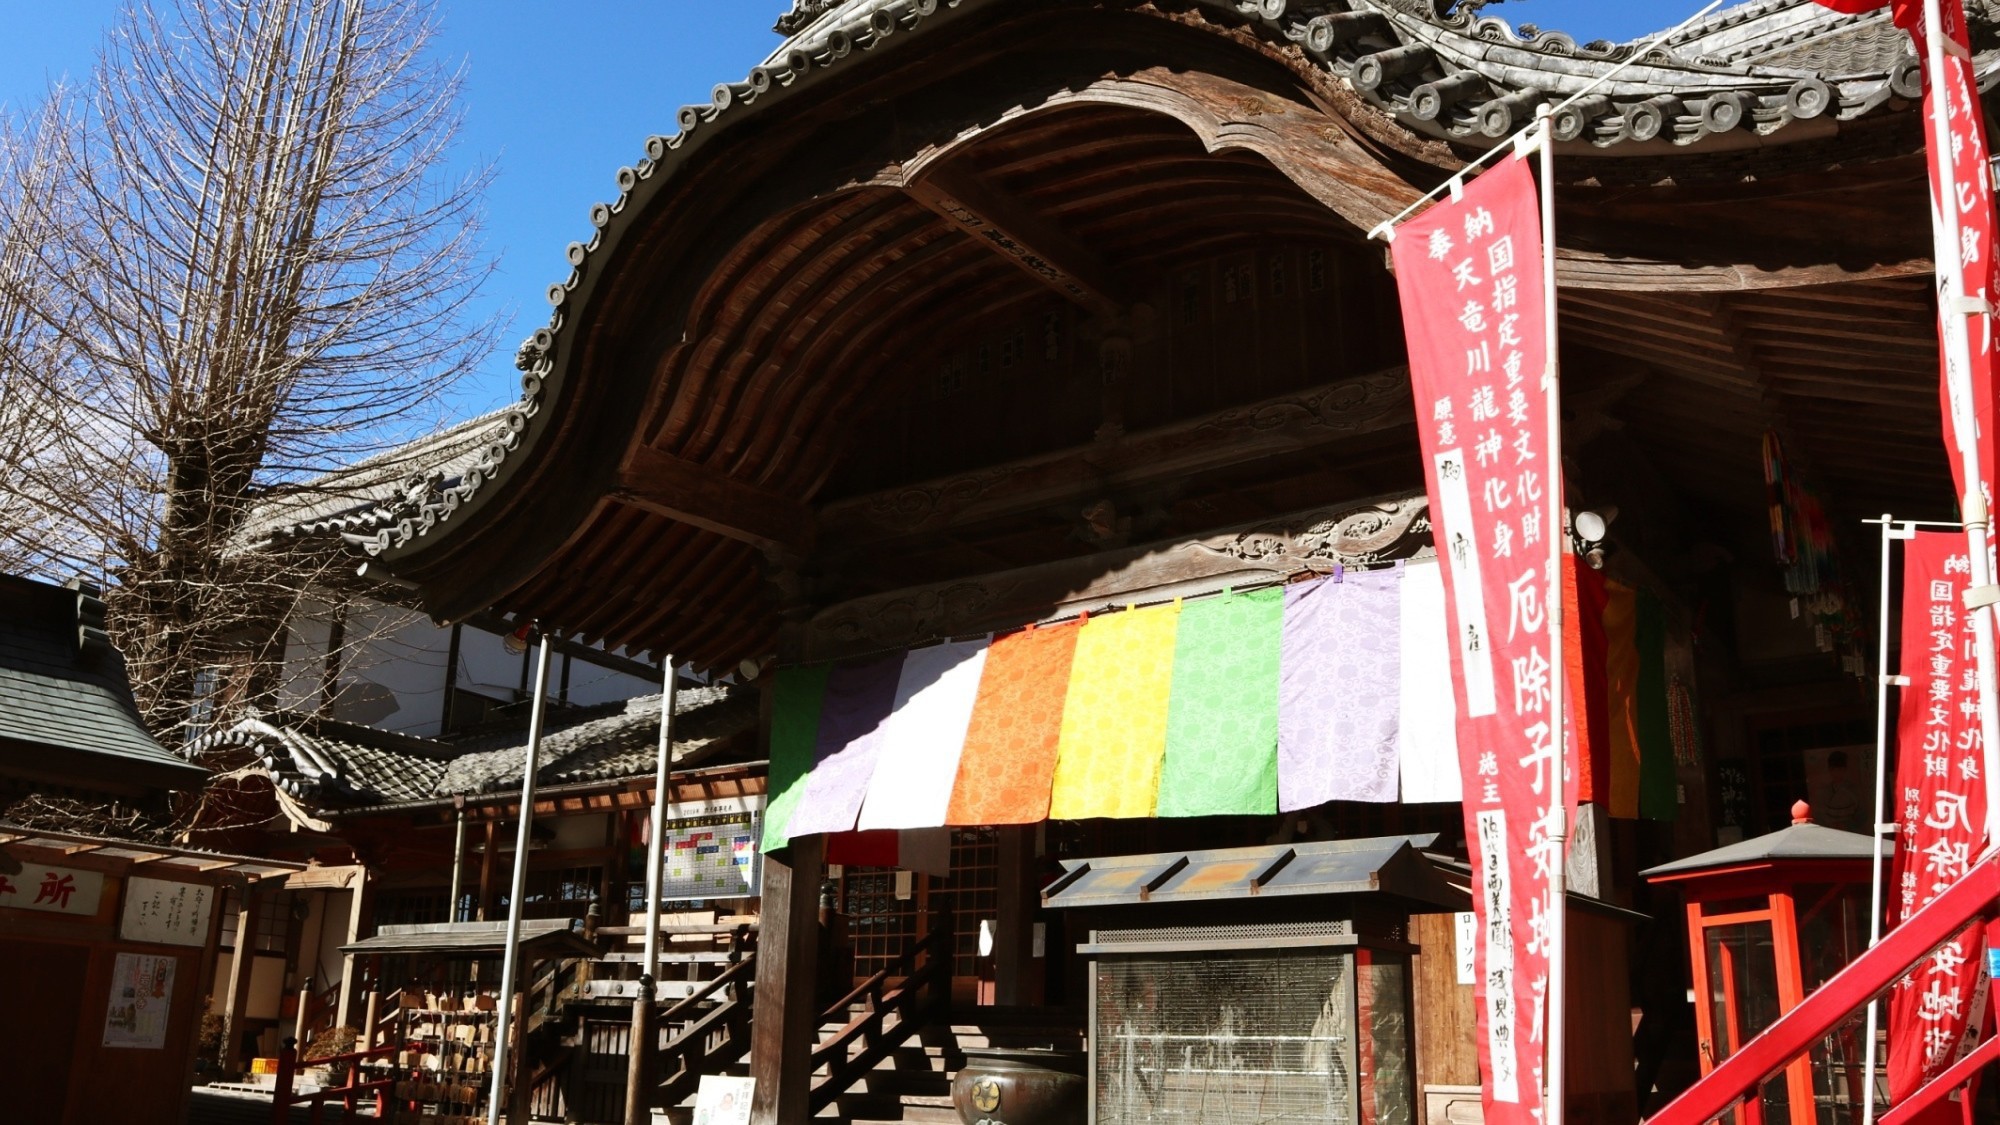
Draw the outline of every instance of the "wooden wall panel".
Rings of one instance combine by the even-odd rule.
[[[1441,913],[1412,916],[1412,934],[1421,952],[1413,958],[1413,992],[1417,1083],[1419,1095],[1424,1087],[1434,1085],[1476,1085],[1479,1081],[1476,1015],[1471,986],[1456,983],[1454,914]]]

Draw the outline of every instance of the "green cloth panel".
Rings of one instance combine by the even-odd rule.
[[[776,673],[769,749],[768,786],[761,850],[767,853],[788,846],[787,826],[803,793],[813,765],[818,729],[831,664],[783,668]]]
[[[1185,602],[1181,608],[1169,705],[1166,747],[1157,804],[1157,816],[1270,815],[1277,811],[1278,785],[1277,741],[1281,627],[1284,609],[1283,589],[1268,589]]]
[[[1640,754],[1640,816],[1647,819],[1674,820],[1678,813],[1677,784],[1667,700],[1666,633],[1663,609],[1657,597],[1642,589],[1637,596],[1635,635],[1639,666],[1635,695],[1636,723]]]

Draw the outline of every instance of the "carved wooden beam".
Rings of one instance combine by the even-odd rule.
[[[934,167],[903,187],[909,196],[1058,294],[1094,312],[1115,314],[1131,306],[1133,298],[1118,285],[1100,258],[1060,228],[982,183],[948,167]]]
[[[812,510],[798,501],[730,477],[721,472],[643,446],[628,455],[611,498],[622,503],[752,545],[768,553],[799,556],[809,552],[813,539]]]
[[[1071,502],[1088,503],[1115,492],[1317,446],[1403,424],[1411,419],[1408,368],[1399,366],[1103,442],[829,503],[820,508],[820,544],[829,549],[940,531]]]
[[[1279,582],[1299,572],[1434,556],[1426,496],[1416,493],[1359,500],[1224,529],[1200,537],[1173,540],[875,595],[835,605],[814,616],[807,629],[802,658],[820,660],[917,645],[936,639],[1071,617],[1080,611],[1215,592],[1225,587]]]

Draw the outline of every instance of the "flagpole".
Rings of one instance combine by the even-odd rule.
[[[1548,443],[1546,528],[1549,547],[1549,595],[1547,610],[1551,696],[1550,709],[1564,766],[1571,760],[1566,740],[1563,634],[1563,597],[1562,548],[1565,534],[1562,463],[1554,193],[1553,111],[1545,102],[1538,107],[1542,263],[1544,299],[1543,324],[1546,365],[1543,385]],[[1549,812],[1550,832],[1556,859],[1550,881],[1548,913],[1549,980],[1546,995],[1544,1125],[1564,1125],[1566,1014],[1566,895],[1568,844],[1568,768],[1558,769]]]
[[[544,720],[546,688],[551,649],[551,634],[542,628],[535,676],[529,735],[525,749],[516,845],[503,952],[502,978],[498,997],[493,1062],[487,1118],[488,1125],[499,1125],[503,1095],[512,1096],[506,1082],[509,1059],[508,1037],[511,1032],[522,913],[531,837],[536,779]]]
[[[1884,831],[1894,832],[1894,823],[1885,821],[1885,791],[1887,783],[1889,689],[1903,679],[1889,672],[1892,542],[1911,539],[1915,533],[1914,525],[1895,523],[1887,512],[1881,518],[1880,582],[1878,640],[1878,704],[1876,740],[1876,764],[1872,824],[1871,906],[1868,944],[1871,948],[1879,942],[1884,914],[1882,861]],[[1863,1103],[1862,1125],[1873,1125],[1875,1117],[1874,1083],[1877,1064],[1876,1042],[1879,1024],[1879,998],[1871,998],[1867,1007],[1864,1044]]]
[[[2000,691],[1996,691],[1993,604],[2000,592],[1995,590],[1988,544],[1989,512],[1981,470],[1970,352],[1963,317],[1987,314],[1986,301],[1966,292],[1961,254],[1961,226],[1956,202],[1958,195],[1949,117],[1952,92],[1943,81],[1945,44],[1939,0],[1924,0],[1926,66],[1931,90],[1932,149],[1939,181],[1932,205],[1938,280],[1941,347],[1944,353],[1946,388],[1965,492],[1961,511],[1968,543],[1969,581],[1966,609],[1972,614],[1980,701],[1980,719],[1987,798],[1987,851],[2000,843],[2000,716]]]
[[[663,659],[663,685],[653,801],[646,864],[647,907],[645,917],[642,970],[633,1008],[629,1059],[625,1125],[643,1125],[652,1118],[646,1095],[649,1086],[656,1084],[651,1065],[657,1044],[654,1004],[659,961],[661,901],[665,829],[668,819],[671,796],[672,726],[675,710],[676,662],[670,652]]]

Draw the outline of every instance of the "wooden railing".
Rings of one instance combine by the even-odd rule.
[[[827,1075],[812,1087],[808,1111],[816,1115],[870,1071],[922,1025],[949,1010],[954,937],[950,914],[942,912],[929,936],[827,1008],[821,1015],[820,1025],[836,1020],[845,1020],[838,1030],[815,1046],[811,1054],[811,1073],[825,1066]],[[860,1052],[849,1054],[857,1039],[864,1044]],[[898,1020],[892,1028],[887,1022],[892,1014]]]
[[[375,1120],[389,1119],[389,1091],[397,1080],[392,1076],[363,1081],[360,1062],[372,1058],[394,1059],[401,1047],[390,1045],[310,1061],[313,1066],[346,1066],[347,1073],[344,1085],[319,1089],[309,1094],[298,1094],[293,1089],[299,1067],[295,1043],[288,1038],[281,1046],[274,1088],[272,1122],[276,1125],[288,1125],[292,1106],[310,1105],[313,1125],[321,1125],[326,1101],[335,1098],[340,1099],[342,1122],[354,1120],[357,1109],[357,1099],[373,1094]]]
[[[749,1047],[756,955],[753,951],[685,998],[672,1005],[658,1017],[660,1027],[671,1026],[678,1021],[692,1019],[657,1053],[654,1073],[662,1077],[652,1094],[649,1103],[658,1108],[673,1108],[695,1091],[703,1075],[717,1073],[722,1067],[743,1057]],[[714,999],[720,993],[725,993],[720,1002],[697,1016],[701,1005]]]

